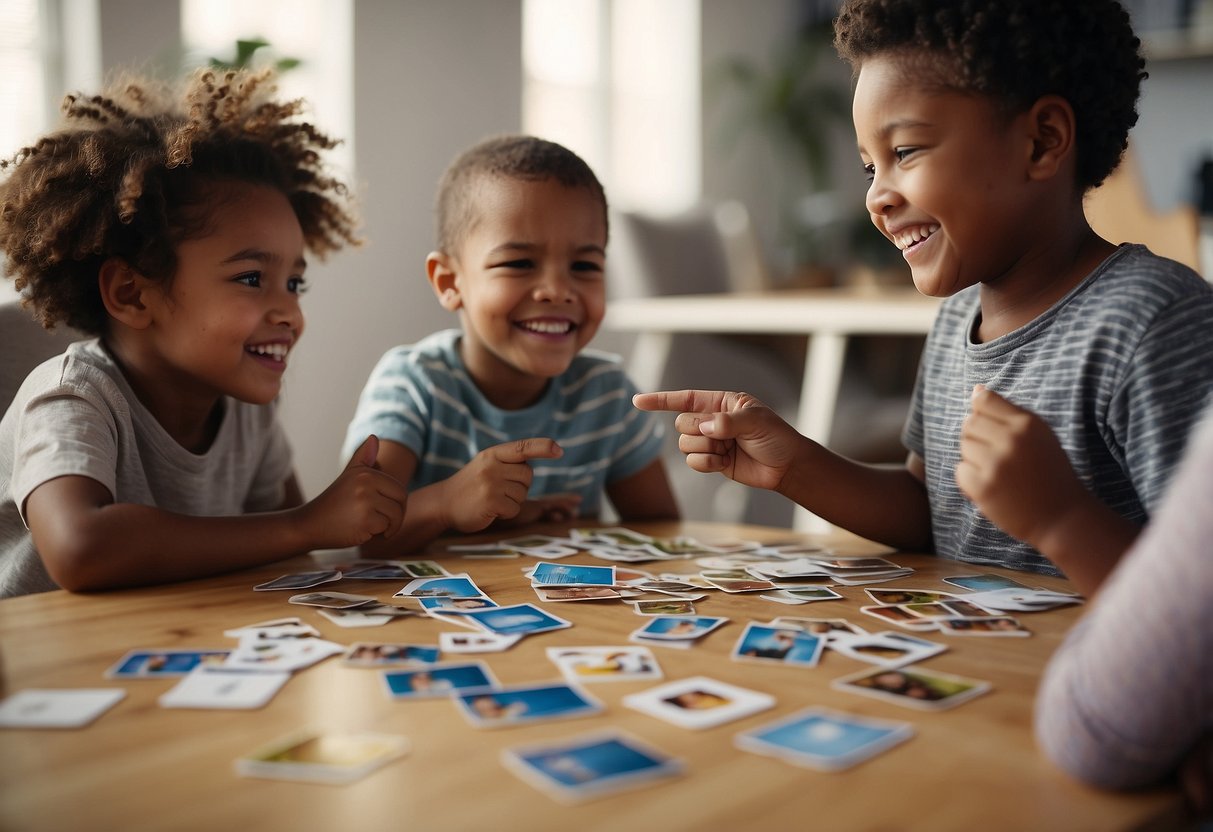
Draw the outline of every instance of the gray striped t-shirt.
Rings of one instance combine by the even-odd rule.
[[[437,332],[414,345],[394,347],[382,356],[364,387],[341,453],[344,461],[372,433],[410,448],[419,458],[410,491],[449,478],[486,447],[528,437],[549,437],[564,449],[562,458],[531,460],[534,476],[529,497],[561,493],[581,494],[580,514],[588,516],[599,513],[604,486],[639,472],[660,456],[662,429],[657,415],[639,411],[630,402],[636,389],[624,372],[617,357],[590,350],[581,351],[563,375],[552,379],[540,402],[521,410],[504,410],[489,403],[468,375],[459,354],[459,329]]]
[[[955,480],[960,434],[974,385],[981,384],[1040,416],[1053,429],[1081,481],[1105,504],[1136,524],[1144,524],[1158,503],[1213,386],[1213,288],[1191,269],[1134,245],[1123,245],[1072,291],[1042,315],[1014,332],[986,343],[974,343],[971,337],[980,317],[979,286],[968,287],[945,301],[926,343],[903,440],[907,448],[924,458],[935,550],[942,557],[1057,575],[1060,571],[1041,554],[995,527],[960,491]]]

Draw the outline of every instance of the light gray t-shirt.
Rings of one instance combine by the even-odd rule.
[[[71,475],[90,477],[108,489],[116,502],[144,504],[187,516],[217,516],[278,509],[285,498],[285,483],[293,469],[289,445],[275,415],[275,407],[247,404],[226,397],[222,422],[210,449],[197,455],[178,445],[136,398],[115,362],[97,339],[72,344],[65,353],[41,364],[27,377],[0,423],[0,598],[57,589],[35,549],[24,518],[25,501],[36,487],[56,477]],[[163,557],[175,556],[169,544]]]
[[[1054,431],[1081,482],[1107,506],[1136,524],[1144,524],[1158,503],[1213,386],[1213,287],[1189,268],[1135,245],[1123,245],[1052,308],[1016,331],[985,343],[975,343],[972,336],[980,316],[980,286],[968,287],[945,301],[926,343],[903,442],[924,460],[936,553],[946,558],[1060,575],[1047,558],[993,525],[960,491],[955,479],[961,430],[974,385],[980,384],[1041,417]]]

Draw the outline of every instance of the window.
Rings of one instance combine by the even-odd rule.
[[[701,195],[699,2],[687,0],[523,0],[524,131],[562,143],[584,157],[602,179],[614,207],[658,213],[675,212],[691,207]]]

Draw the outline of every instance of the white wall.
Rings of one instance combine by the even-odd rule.
[[[439,307],[425,279],[424,260],[433,243],[432,202],[438,178],[456,153],[488,134],[519,130],[521,115],[521,4],[496,0],[465,0],[438,3],[425,0],[358,0],[354,8],[354,80],[357,183],[367,244],[309,268],[310,290],[303,303],[308,319],[306,334],[295,352],[285,389],[283,420],[295,449],[298,469],[306,496],[315,496],[327,486],[339,468],[340,446],[360,390],[376,360],[390,346],[415,341],[435,330],[458,322]]]

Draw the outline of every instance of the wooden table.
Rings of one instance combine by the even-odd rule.
[[[1101,793],[1070,781],[1039,755],[1030,732],[1033,697],[1044,663],[1082,610],[1067,608],[1022,617],[1035,635],[1026,639],[929,638],[946,641],[951,649],[923,666],[991,681],[994,691],[943,713],[920,712],[830,689],[830,681],[868,666],[828,650],[814,669],[736,663],[727,658],[745,623],[785,615],[848,618],[875,632],[880,623],[857,610],[867,599],[860,588],[838,587],[846,599],[788,607],[751,596],[713,594],[696,605],[700,613],[732,619],[690,651],[654,648],[668,681],[701,674],[776,695],[777,708],[711,730],[691,732],[625,708],[621,696],[653,686],[653,682],[615,682],[590,688],[607,710],[590,718],[491,730],[473,729],[449,701],[392,701],[383,692],[379,671],[347,667],[336,657],[297,673],[265,708],[253,712],[161,709],[156,701],[176,680],[108,680],[102,673],[131,648],[232,648],[223,630],[297,613],[334,642],[379,641],[436,644],[439,631],[460,629],[428,619],[406,618],[380,628],[342,629],[310,609],[287,604],[288,592],[252,592],[254,584],[313,563],[301,560],[202,581],[88,596],[57,592],[0,601],[0,656],[4,696],[26,688],[122,687],[129,696],[83,730],[0,730],[0,830],[65,830],[553,830],[932,829],[1129,829],[1175,809],[1178,793],[1166,790],[1124,795]],[[572,807],[556,803],[501,767],[501,749],[608,728],[620,728],[687,763],[684,777]],[[733,735],[814,705],[911,722],[918,733],[910,741],[847,772],[820,773],[735,749]],[[411,753],[350,786],[333,786],[241,778],[232,772],[235,758],[304,725],[402,734],[411,742]],[[644,621],[619,601],[548,604],[545,608],[574,622],[572,628],[526,638],[508,652],[482,655],[504,685],[558,678],[543,651],[550,646],[626,644],[627,634]],[[498,604],[537,601],[521,571],[532,559],[490,561],[438,556],[451,572],[467,571]],[[786,541],[788,531],[754,527],[691,523],[635,525],[655,536],[686,532],[706,541],[728,537]],[[939,589],[944,575],[979,571],[928,556],[897,553],[891,558],[918,571],[890,585]],[[396,583],[348,581],[326,587],[390,598]],[[831,537],[843,554],[875,553],[881,548],[848,535]],[[693,560],[649,565],[673,571],[697,571]],[[1033,583],[1059,589],[1066,581],[1033,577]],[[566,562],[602,563],[581,554]]]
[[[679,333],[739,334],[791,334],[808,336],[796,427],[802,434],[827,445],[834,418],[848,339],[857,335],[923,335],[930,331],[940,302],[911,289],[837,288],[700,295],[682,295],[611,300],[603,325],[610,330],[637,333],[637,340],[628,366],[629,374],[641,390],[657,390],[670,350],[672,337]],[[805,531],[825,531],[828,527],[804,509],[796,509],[795,528]]]

